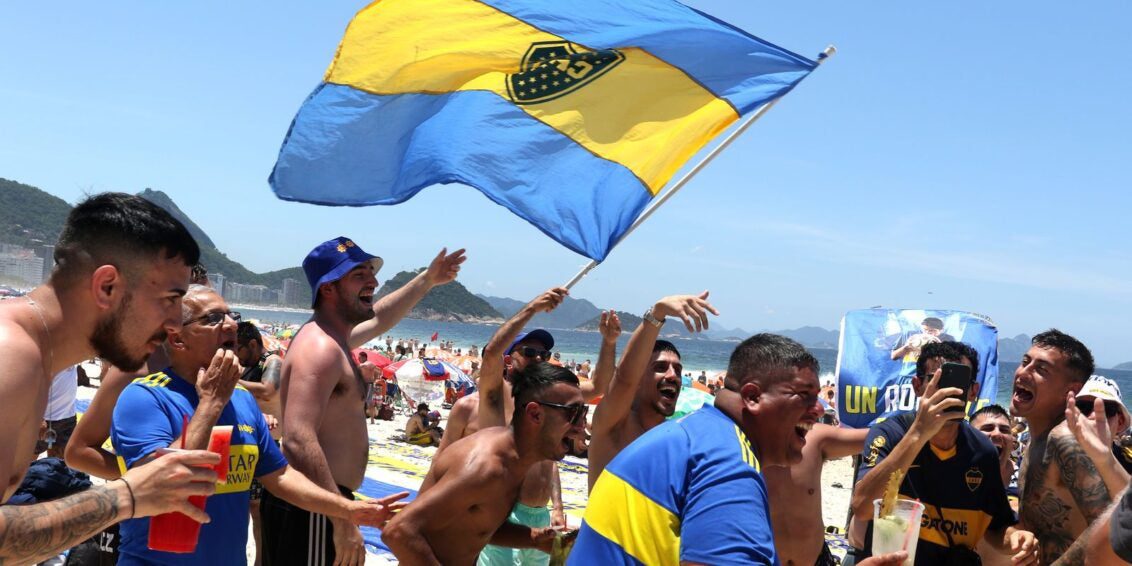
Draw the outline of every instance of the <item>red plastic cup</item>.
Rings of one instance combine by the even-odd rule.
[[[179,512],[171,512],[150,517],[148,547],[151,550],[175,553],[192,553],[196,550],[201,524],[193,519]],[[199,509],[205,510],[207,496],[189,496],[188,501]],[[182,451],[177,449],[160,449],[157,452],[158,458],[167,454]]]
[[[225,484],[229,469],[230,448],[231,438],[233,430],[233,426],[216,426],[212,428],[208,450],[220,456],[220,462],[214,466],[218,479],[218,483]]]

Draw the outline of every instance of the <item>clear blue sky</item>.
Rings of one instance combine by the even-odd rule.
[[[875,306],[970,309],[994,317],[1003,335],[1032,334],[1054,325],[1087,341],[1103,366],[1132,360],[1132,341],[1123,330],[1132,311],[1132,251],[1128,230],[1132,152],[1127,27],[1132,15],[1129,2],[754,2],[699,0],[688,3],[781,46],[812,57],[830,42],[840,50],[575,288],[574,294],[603,306],[638,312],[662,295],[710,289],[723,326],[757,330],[816,325],[835,329],[845,310]],[[287,127],[301,101],[317,85],[350,18],[365,2],[17,3],[0,10],[0,176],[34,185],[74,203],[85,192],[155,188],[169,193],[230,256],[259,271],[296,265],[315,243],[343,233],[386,259],[386,275],[423,264],[442,246],[469,248],[469,258],[460,280],[474,291],[524,299],[568,279],[586,262],[468,187],[439,185],[396,207],[336,209],[276,201],[265,182]]]

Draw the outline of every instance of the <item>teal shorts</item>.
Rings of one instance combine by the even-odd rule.
[[[549,564],[550,556],[542,551],[531,549],[517,549],[492,545],[487,545],[481,552],[477,561],[477,566],[545,566]],[[517,502],[507,520],[516,524],[538,528],[550,526],[550,513],[548,508],[544,507],[540,508],[530,507]]]

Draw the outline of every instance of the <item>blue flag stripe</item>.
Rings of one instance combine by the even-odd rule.
[[[601,158],[493,93],[470,91],[441,94],[374,95],[341,85],[325,84],[316,89],[300,109],[283,144],[269,182],[279,198],[319,204],[352,206],[401,203],[431,184],[458,182],[470,185],[579,254],[601,260],[651,199],[644,184],[623,166]]]
[[[817,66],[813,61],[766,42],[722,21],[670,0],[635,0],[631,2],[613,2],[606,0],[571,0],[567,2],[547,0],[479,0],[547,32],[591,48],[638,47],[679,68],[717,96],[726,99],[742,114],[749,113],[764,103],[784,95]]]

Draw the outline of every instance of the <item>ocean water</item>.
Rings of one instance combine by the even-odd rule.
[[[483,347],[497,329],[496,325],[404,319],[387,334],[395,340],[415,338],[427,342],[433,333],[439,333],[439,340],[453,340],[458,348]],[[704,369],[711,376],[725,369],[736,342],[682,338],[670,338],[680,352],[686,372],[692,372],[695,377]],[[554,352],[560,352],[563,359],[579,362],[588,359],[595,363],[600,344],[599,333],[564,329],[548,329],[555,338]],[[246,317],[262,321],[289,324],[301,324],[309,318],[309,314],[241,308],[240,312]],[[1013,376],[1019,360],[1006,360],[999,363],[998,403],[1008,407],[1011,394]],[[822,383],[833,380],[837,354],[836,349],[809,349],[820,362]],[[1132,406],[1132,372],[1098,368],[1098,373],[1115,380],[1120,385],[1126,405]],[[624,332],[618,342],[618,357],[626,344],[630,333]]]

